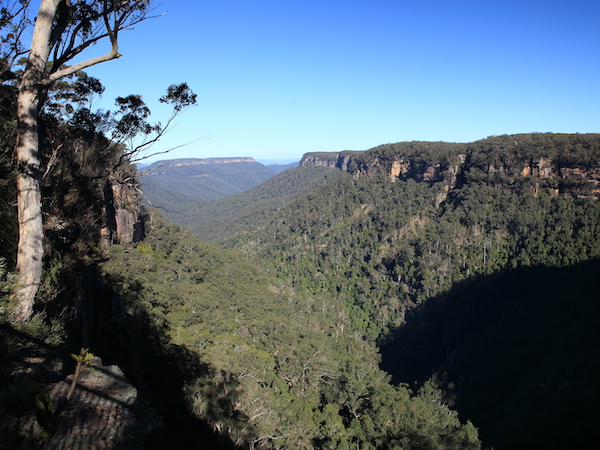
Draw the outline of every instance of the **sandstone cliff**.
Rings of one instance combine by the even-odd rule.
[[[304,154],[300,166],[314,166],[335,167],[356,177],[383,175],[392,181],[412,179],[419,182],[444,183],[447,191],[462,183],[472,180],[496,186],[513,184],[517,181],[529,181],[535,194],[541,189],[548,189],[555,194],[569,194],[575,196],[591,196],[596,197],[600,195],[600,135],[575,135],[531,134],[493,137],[480,141],[464,144],[437,142],[409,142],[383,145],[363,152],[315,153]]]
[[[156,165],[166,164],[171,167],[189,166],[211,164],[220,164],[243,163],[257,163],[254,159],[250,157],[230,157],[228,158],[207,158],[203,159],[193,158],[172,160],[160,161],[157,162]]]
[[[112,180],[108,180],[104,189],[105,199],[106,228],[101,229],[105,246],[111,243],[127,243],[138,242],[142,240],[144,236],[144,223],[139,190],[133,184]]]

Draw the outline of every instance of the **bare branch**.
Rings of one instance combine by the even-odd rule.
[[[117,138],[122,143],[128,140],[132,140],[140,134],[153,137],[145,139],[141,144],[135,146],[131,143],[129,151],[123,152],[122,159],[132,162],[140,161],[159,154],[167,153],[173,150],[191,144],[199,139],[170,149],[149,154],[143,154],[163,137],[172,128],[175,118],[189,107],[196,105],[196,96],[186,83],[170,85],[167,90],[167,94],[160,98],[159,102],[172,105],[173,109],[171,115],[164,126],[159,123],[153,126],[146,121],[149,111],[140,96],[132,96],[116,99],[123,115],[115,128],[113,139]]]
[[[79,71],[97,64],[115,59],[121,57],[122,55],[118,53],[118,49],[113,44],[113,48],[110,53],[101,56],[95,57],[58,71],[50,75],[44,80],[43,85],[49,85],[59,79],[73,74]]]
[[[130,160],[131,163],[142,161],[151,157],[163,154],[169,153],[177,149],[182,148],[195,143],[203,139],[204,138],[198,138],[193,141],[182,144],[172,147],[167,150],[159,151],[155,152],[136,158]],[[137,153],[135,152],[131,152],[124,155],[127,156]]]
[[[61,144],[56,147],[52,149],[52,153],[50,157],[46,166],[46,169],[43,175],[42,174],[42,179],[46,178],[49,173],[56,162],[58,158],[58,152],[60,149],[64,144]]]
[[[32,23],[29,17],[29,0],[13,0],[10,2],[3,2],[3,6],[0,10],[0,73],[8,73],[15,62],[19,57],[27,53],[28,49],[23,46],[22,41],[23,35],[26,30],[30,29]]]
[[[104,0],[102,10],[97,18],[102,18],[105,32],[97,31],[86,37],[82,38],[84,27],[82,22],[78,23],[73,29],[69,31],[70,37],[68,44],[62,48],[59,57],[58,53],[60,45],[55,47],[55,60],[53,66],[54,71],[44,80],[44,84],[48,85],[59,79],[70,75],[76,72],[100,63],[116,59],[122,56],[119,52],[118,35],[120,31],[128,29],[145,20],[160,17],[164,14],[151,16],[147,13],[154,10],[143,11],[136,18],[135,14],[140,12],[140,5],[150,2],[146,0],[138,0],[125,7],[113,7],[114,3],[107,0]],[[104,38],[108,38],[111,44],[111,50],[107,54],[91,58],[66,68],[55,70],[91,46]],[[75,44],[78,39],[82,39],[80,45]]]

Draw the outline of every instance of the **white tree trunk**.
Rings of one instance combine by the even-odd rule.
[[[32,315],[35,296],[40,285],[42,274],[43,240],[44,235],[42,217],[39,140],[38,135],[38,118],[40,106],[40,95],[43,89],[42,82],[49,55],[52,25],[60,0],[42,0],[36,21],[28,62],[20,87],[17,102],[17,138],[16,153],[18,164],[17,187],[17,198],[19,237],[16,269],[19,274],[18,288],[13,295],[17,302],[17,319],[21,321],[28,320]]]
[[[45,73],[52,45],[52,34],[59,7],[63,2],[66,7],[70,8],[70,0],[42,0],[35,23],[28,61],[19,89],[17,101],[17,137],[16,154],[18,162],[17,191],[19,238],[17,258],[17,270],[19,274],[19,284],[13,295],[17,303],[16,311],[18,320],[25,321],[31,317],[36,294],[41,283],[44,236],[42,214],[39,139],[38,135],[38,117],[43,102],[42,98],[51,84],[57,80],[96,64],[121,57],[118,51],[118,32],[146,19],[150,0],[142,0],[118,2],[96,2],[103,3],[100,16],[94,15],[91,21],[105,28],[105,34],[101,32],[85,41],[70,49],[66,56],[68,61],[100,39],[107,38],[112,43],[109,53],[82,61],[49,74]],[[65,31],[59,28],[55,31],[60,34]]]

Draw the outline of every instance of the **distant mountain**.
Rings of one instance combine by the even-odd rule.
[[[242,158],[216,158],[200,159],[190,158],[158,161],[140,170],[144,194],[152,205],[162,208],[171,213],[177,213],[189,205],[196,203],[215,199],[241,192],[254,187],[275,175],[278,171],[256,162],[253,158],[246,157]]]
[[[286,170],[295,168],[299,166],[299,162],[292,162],[294,163],[278,164],[266,164],[267,167],[273,170],[277,173],[278,173],[282,172]]]
[[[341,171],[323,167],[301,167],[290,170],[286,170],[255,187],[244,192],[210,201],[195,204],[188,207],[180,214],[174,215],[172,220],[191,229],[206,242],[232,247],[231,237],[238,233],[242,234],[259,226],[270,216],[292,202],[297,198],[313,190],[334,180],[341,175]]]

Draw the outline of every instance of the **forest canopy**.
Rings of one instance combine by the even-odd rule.
[[[197,100],[186,83],[171,85],[160,101],[170,105],[174,113],[165,125],[153,124],[141,94],[117,98],[113,113],[90,110],[93,98],[104,90],[100,82],[81,69],[118,56],[118,33],[145,19],[153,2],[42,1],[37,21],[28,17],[28,1],[14,1],[0,11],[0,192],[5,201],[0,204],[0,373],[3,413],[14,386],[26,386],[18,376],[32,368],[22,361],[61,361],[65,376],[73,364],[69,356],[87,348],[120,366],[162,420],[162,440],[183,449],[211,444],[218,448],[397,449],[479,449],[481,445],[508,448],[584,446],[595,440],[598,411],[597,353],[598,261],[600,254],[600,135],[529,134],[493,137],[470,143],[408,142],[382,145],[363,152],[306,154],[303,167],[283,172],[251,190],[204,205],[194,205],[180,220],[222,248],[202,242],[191,230],[169,222],[158,211],[142,206],[139,177],[131,162],[165,133],[177,115]],[[20,426],[21,414],[2,418],[1,444],[37,444]],[[96,41],[107,38],[110,53],[69,66],[69,62]],[[20,40],[31,29],[35,38],[29,47]],[[35,410],[35,398],[30,395],[24,404]],[[38,379],[51,386],[47,373]]]
[[[135,317],[147,316],[147,335],[139,336],[140,342],[161,339],[164,347],[184,347],[189,355],[185,372],[193,374],[194,361],[205,365],[204,373],[186,381],[185,388],[194,412],[210,421],[214,428],[225,431],[234,443],[241,446],[272,448],[347,448],[354,445],[363,448],[479,448],[476,429],[470,424],[462,425],[456,414],[447,408],[435,387],[425,386],[416,394],[404,386],[392,386],[387,375],[379,369],[377,352],[350,329],[347,312],[343,306],[301,294],[270,277],[235,254],[204,244],[186,230],[169,224],[154,210],[144,241],[133,249],[120,245],[112,246],[110,258],[103,266],[104,277],[122,293],[129,312]],[[155,366],[139,373],[161,372]]]

